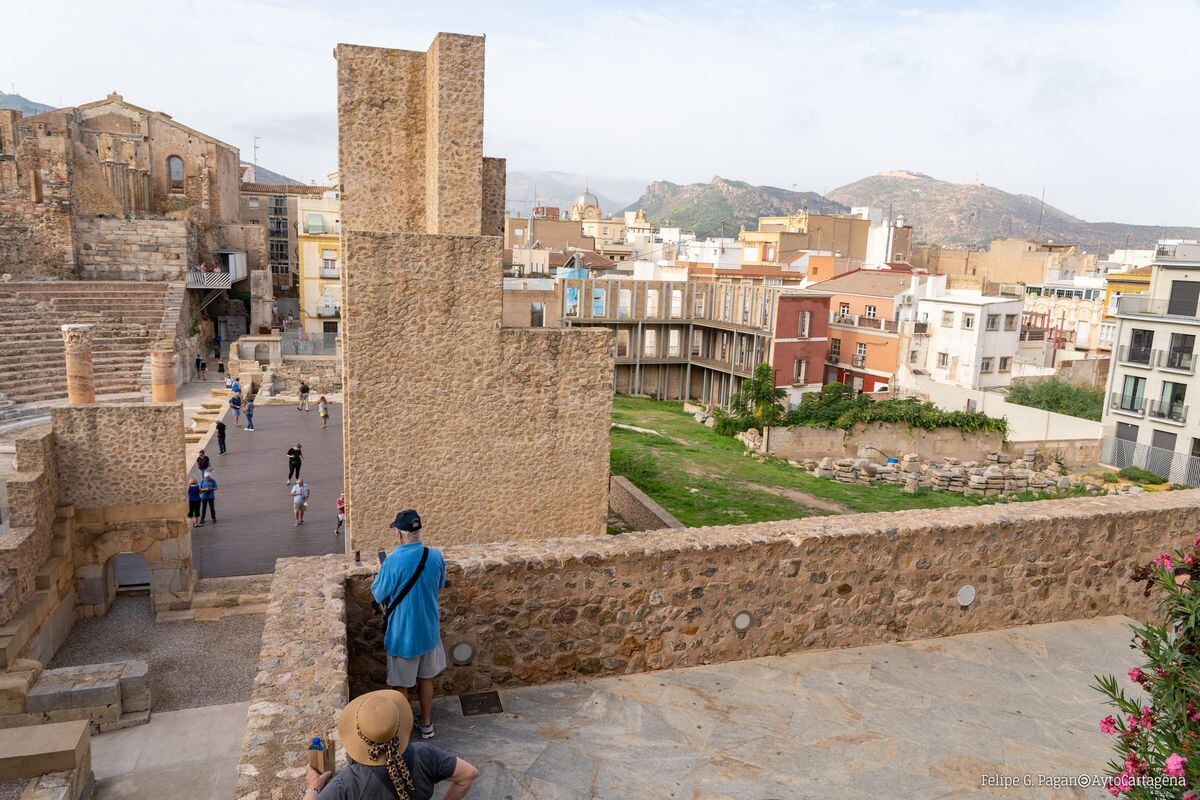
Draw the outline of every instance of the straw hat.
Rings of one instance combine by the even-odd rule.
[[[337,724],[340,739],[348,756],[357,763],[372,766],[381,766],[388,762],[386,751],[372,758],[371,753],[372,745],[376,745],[377,753],[382,749],[378,747],[396,738],[396,751],[402,754],[408,744],[413,727],[413,714],[407,698],[399,692],[391,690],[378,690],[359,696],[346,705],[340,713]]]

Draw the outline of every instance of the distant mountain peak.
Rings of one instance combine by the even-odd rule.
[[[0,109],[10,109],[20,111],[23,115],[28,116],[54,110],[55,107],[33,101],[18,94],[11,94],[0,91]]]
[[[880,177],[919,180],[925,180],[934,181],[937,180],[928,175],[920,172],[908,170],[889,170],[877,174]]]

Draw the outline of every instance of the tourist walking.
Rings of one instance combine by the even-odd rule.
[[[219,455],[224,455],[227,453],[226,444],[226,427],[223,421],[218,420],[215,425],[217,441],[219,450]]]
[[[306,791],[301,800],[431,800],[437,783],[450,782],[442,800],[461,800],[468,795],[479,772],[472,764],[427,742],[411,742],[413,715],[406,697],[402,693],[390,690],[379,690],[358,696],[342,709],[337,720],[338,738],[351,762],[331,780],[331,772],[319,773],[309,765],[306,772]]]
[[[310,410],[309,405],[309,401],[310,387],[306,382],[302,380],[299,386],[299,404],[298,409],[307,412]]]
[[[204,473],[199,485],[201,505],[199,526],[204,526],[206,514],[210,516],[214,525],[217,521],[215,510],[215,493],[218,489],[218,484],[210,471]]]
[[[439,550],[425,546],[420,542],[422,523],[417,511],[410,509],[398,513],[390,527],[398,530],[399,544],[385,559],[371,587],[372,594],[387,616],[387,626],[384,641],[387,657],[387,684],[404,692],[417,686],[420,708],[419,729],[423,738],[434,737],[431,715],[433,696],[433,679],[445,669],[446,660],[439,629],[438,593],[445,583],[445,562]]]
[[[323,395],[318,399],[318,409],[322,424],[321,425],[321,429],[327,429],[328,425],[329,411],[329,403]]]
[[[198,474],[203,475],[209,468],[210,464],[210,460],[203,449],[201,449],[196,460],[196,465]]]
[[[196,527],[199,521],[201,506],[201,492],[198,481],[195,477],[189,480],[188,489],[188,518],[192,527]]]
[[[303,479],[298,479],[296,483],[291,490],[291,494],[293,501],[293,508],[295,523],[295,527],[304,524],[304,513],[307,507],[308,501],[310,495],[309,486],[305,483]]]
[[[290,484],[293,478],[299,479],[302,465],[303,457],[301,443],[298,442],[287,451],[288,463],[289,468],[288,477],[285,483]]]
[[[202,361],[201,355],[197,354],[194,359],[194,371],[197,376],[201,375],[200,374]]]
[[[243,404],[241,396],[235,392],[231,398],[229,403],[233,418],[235,427],[241,427],[240,422],[240,416],[243,410],[242,406]]]
[[[206,381],[207,377],[207,364],[204,359],[200,359],[199,364],[199,371],[201,380]]]
[[[226,373],[225,363],[224,363],[223,359],[218,359],[217,363],[217,367],[218,375],[225,375]]]
[[[246,426],[245,431],[255,431],[253,420],[254,408],[254,402],[248,399],[244,404],[243,409],[246,419]]]
[[[232,382],[231,391],[232,394],[241,394],[240,378],[234,377]]]
[[[345,501],[344,492],[338,496],[336,503],[336,511],[337,523],[335,529],[335,536],[341,534],[345,520]]]
[[[220,359],[222,355],[221,345],[222,343],[222,337],[218,334],[214,336],[213,345],[214,358]]]

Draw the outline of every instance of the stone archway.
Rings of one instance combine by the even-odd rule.
[[[133,581],[145,580],[141,585],[149,589],[153,608],[157,612],[188,606],[197,575],[192,567],[190,530],[185,520],[163,519],[110,524],[76,550],[77,562],[75,580],[80,610],[83,616],[101,616],[106,614],[120,585],[136,585]],[[88,526],[79,526],[78,531],[86,538]]]

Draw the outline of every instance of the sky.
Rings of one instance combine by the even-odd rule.
[[[438,30],[486,35],[485,151],[508,159],[510,170],[547,170],[684,183],[723,177],[820,193],[884,170],[908,169],[958,183],[979,181],[1012,192],[1046,196],[1046,203],[1090,221],[1200,226],[1200,90],[1200,0],[927,2],[896,0],[689,0],[685,2],[433,2],[234,0],[127,0],[117,4],[41,0],[4,9],[5,45],[0,51],[0,88],[52,105],[77,105],[118,90],[129,102],[160,111],[238,147],[249,162],[257,135],[259,164],[304,181],[321,180],[336,167],[335,66],[331,52],[337,42],[424,50]]]

